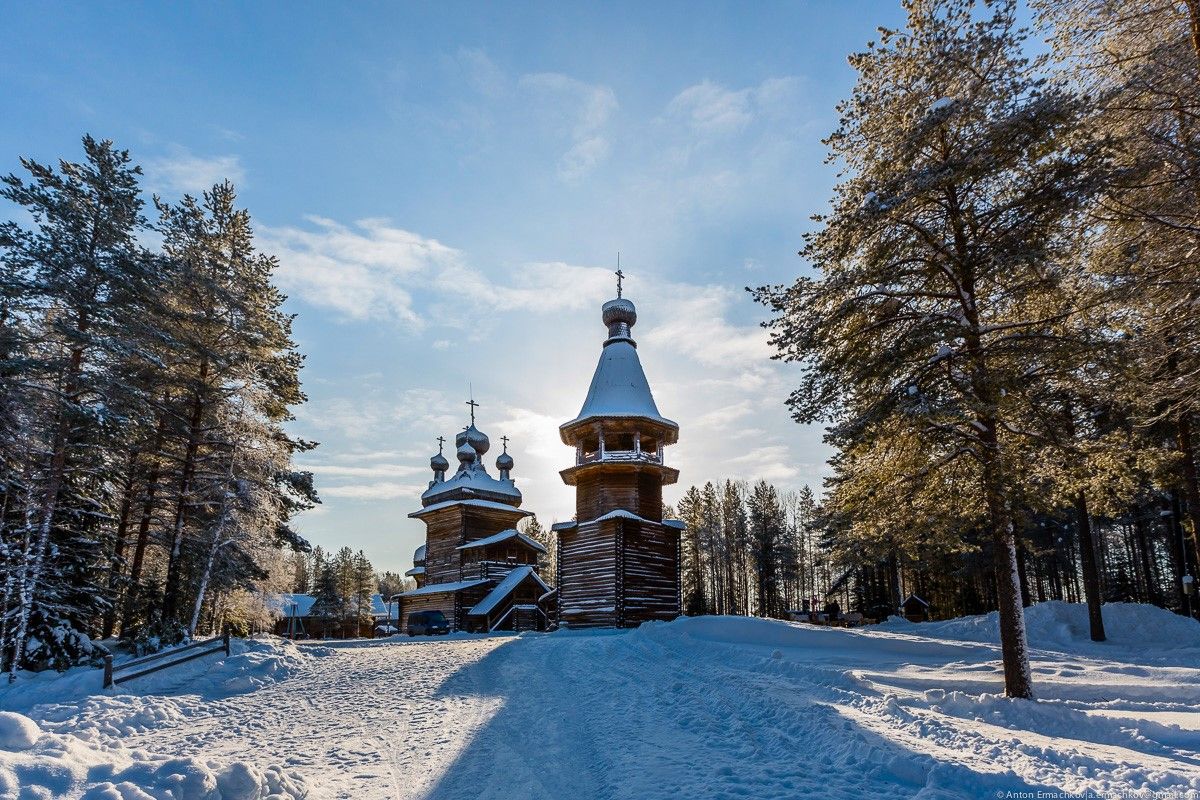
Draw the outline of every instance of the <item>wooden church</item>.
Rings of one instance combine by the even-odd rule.
[[[680,544],[683,522],[662,518],[663,485],[676,483],[679,471],[664,464],[664,448],[678,441],[679,425],[659,414],[630,332],[637,319],[635,304],[622,297],[618,279],[618,297],[602,305],[602,320],[609,330],[584,403],[577,417],[560,426],[561,441],[575,448],[575,464],[559,472],[565,483],[576,488],[576,520],[551,526],[558,536],[557,582],[560,622],[571,627],[631,627],[650,620],[670,620],[679,616],[681,607]]]
[[[490,448],[489,438],[475,427],[474,400],[470,401],[472,423],[456,436],[458,470],[448,479],[449,464],[441,450],[429,462],[435,476],[421,497],[422,508],[408,515],[426,522],[426,542],[414,554],[414,567],[405,574],[416,579],[417,588],[399,595],[402,630],[406,630],[409,613],[440,609],[455,630],[545,629],[557,622],[572,627],[632,627],[650,620],[672,620],[681,613],[680,540],[684,523],[662,517],[663,486],[677,482],[678,471],[664,464],[664,448],[677,442],[679,425],[659,414],[630,332],[638,317],[633,303],[621,296],[622,272],[618,271],[618,297],[603,304],[602,318],[609,331],[580,414],[559,427],[563,442],[575,448],[575,464],[559,472],[565,483],[576,488],[576,519],[551,526],[558,542],[556,588],[548,586],[540,572],[545,546],[516,530],[517,523],[531,513],[521,509],[522,496],[510,476],[514,463],[506,448],[496,461],[497,479],[488,474],[482,459]]]
[[[446,478],[450,465],[441,450],[429,461],[434,477],[421,497],[422,508],[408,515],[426,523],[426,542],[414,553],[414,567],[406,573],[417,581],[417,588],[399,595],[401,630],[407,630],[408,615],[417,611],[439,610],[444,614],[453,630],[486,631],[519,628],[546,629],[554,617],[556,593],[540,576],[540,563],[546,552],[545,546],[516,530],[516,523],[532,513],[520,509],[522,497],[510,475],[515,463],[506,446],[495,462],[499,477],[491,477],[482,460],[491,447],[488,436],[475,427],[475,402],[471,401],[471,423],[455,437],[458,471]]]

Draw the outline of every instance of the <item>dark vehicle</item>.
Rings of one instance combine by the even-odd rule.
[[[418,635],[440,635],[449,633],[449,624],[442,611],[421,611],[410,614],[408,618],[407,633],[410,637]]]

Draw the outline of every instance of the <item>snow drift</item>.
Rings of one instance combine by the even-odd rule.
[[[317,646],[303,650],[281,639],[234,640],[230,658],[217,654],[131,681],[107,692],[100,690],[101,672],[92,668],[77,668],[64,673],[22,673],[17,683],[0,688],[0,707],[25,711],[0,710],[0,800],[24,800],[28,798],[81,798],[85,800],[283,800],[309,797],[309,788],[302,775],[275,765],[257,765],[246,761],[157,754],[125,746],[125,739],[134,734],[188,724],[197,706],[231,694],[252,691],[288,677],[331,651]]]
[[[1200,647],[1200,622],[1151,605],[1127,603],[1109,603],[1102,606],[1107,640],[1104,644],[1091,642],[1087,605],[1055,601],[1036,603],[1025,610],[1027,636],[1030,646],[1043,649],[1073,652],[1100,647],[1136,648],[1147,652],[1162,651],[1168,652]],[[900,617],[891,617],[876,629],[915,634],[930,638],[999,644],[999,612],[938,622],[912,623]]]

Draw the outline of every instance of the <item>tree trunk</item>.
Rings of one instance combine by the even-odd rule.
[[[1084,590],[1088,611],[1091,640],[1096,641],[1106,641],[1101,609],[1102,596],[1096,558],[1096,550],[1091,528],[1091,520],[1084,491],[1076,493],[1074,502],[1083,576]]]
[[[204,389],[208,374],[208,362],[205,358],[200,364],[197,389],[193,401],[193,406],[189,421],[188,437],[181,472],[180,486],[173,523],[171,546],[168,559],[168,567],[162,607],[164,621],[174,619],[177,612],[180,590],[181,553],[186,517],[187,502],[195,472],[199,447],[200,429],[205,408]]]
[[[1027,572],[1027,556],[1026,549],[1022,543],[1017,543],[1017,559],[1018,575],[1022,607],[1026,608],[1032,605],[1032,600],[1029,588],[1029,582]]]
[[[1188,518],[1191,524],[1190,556],[1193,564],[1200,564],[1200,480],[1198,480],[1195,453],[1192,437],[1191,421],[1189,415],[1185,413],[1180,416],[1179,425],[1179,448],[1182,454],[1185,499],[1188,507]]]
[[[997,601],[999,611],[1000,635],[1006,697],[1033,699],[1032,683],[1018,569],[1016,541],[1012,522],[1003,488],[999,446],[996,435],[996,421],[990,419],[984,421],[980,438],[983,443],[983,481],[992,539]]]
[[[137,449],[131,449],[126,477],[122,491],[122,498],[115,537],[114,550],[110,565],[108,580],[108,590],[111,602],[104,616],[102,638],[107,639],[113,635],[117,616],[117,599],[128,530],[129,517],[132,505],[138,454]]]
[[[162,411],[160,417],[152,452],[150,471],[147,476],[134,553],[129,572],[129,583],[122,615],[122,633],[123,637],[133,620],[140,591],[140,582],[153,514],[155,500],[160,474],[159,460],[166,426],[166,412]],[[164,404],[168,398],[164,398]]]

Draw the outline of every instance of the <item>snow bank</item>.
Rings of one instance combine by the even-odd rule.
[[[12,751],[25,750],[34,746],[41,734],[40,728],[30,718],[11,712],[0,712],[0,749]]]
[[[232,639],[231,656],[227,658],[218,653],[120,684],[111,693],[119,695],[144,695],[188,693],[210,698],[249,691],[290,676],[316,658],[328,656],[333,651],[321,646],[298,647],[290,641],[274,637],[261,637],[250,639]],[[64,703],[102,693],[102,671],[91,667],[76,667],[64,673],[49,671],[36,673],[21,671],[17,682],[0,684],[0,709],[28,712],[36,707]],[[115,660],[116,667],[134,657],[122,653]]]
[[[68,734],[42,733],[34,721],[19,714],[5,712],[1,725],[6,732],[16,729],[33,736],[33,742],[15,752],[6,746],[0,748],[0,800],[24,800],[28,798],[55,798],[63,800],[297,800],[308,797],[308,788],[302,776],[273,765],[260,769],[241,761],[225,763],[197,758],[176,758],[149,755],[142,751],[128,750],[117,744],[105,744]]]
[[[216,654],[121,684],[115,690],[103,691],[101,670],[83,667],[63,673],[22,673],[17,683],[0,688],[0,707],[27,712],[0,711],[0,800],[53,798],[96,800],[280,800],[309,797],[309,789],[301,775],[274,765],[263,766],[239,760],[173,757],[125,747],[124,742],[130,735],[188,724],[198,710],[222,698],[260,688],[293,675],[334,651],[320,646],[301,648],[286,640],[268,637],[231,642],[232,655]]]
[[[1200,622],[1148,604],[1110,603],[1102,606],[1107,643],[1091,643],[1087,605],[1048,600],[1025,609],[1027,635],[1031,647],[1072,652],[1096,646],[1115,646],[1160,651],[1200,648]],[[898,617],[890,618],[875,629],[949,640],[999,644],[999,620],[998,611],[984,615],[970,616],[939,622],[913,623]]]

